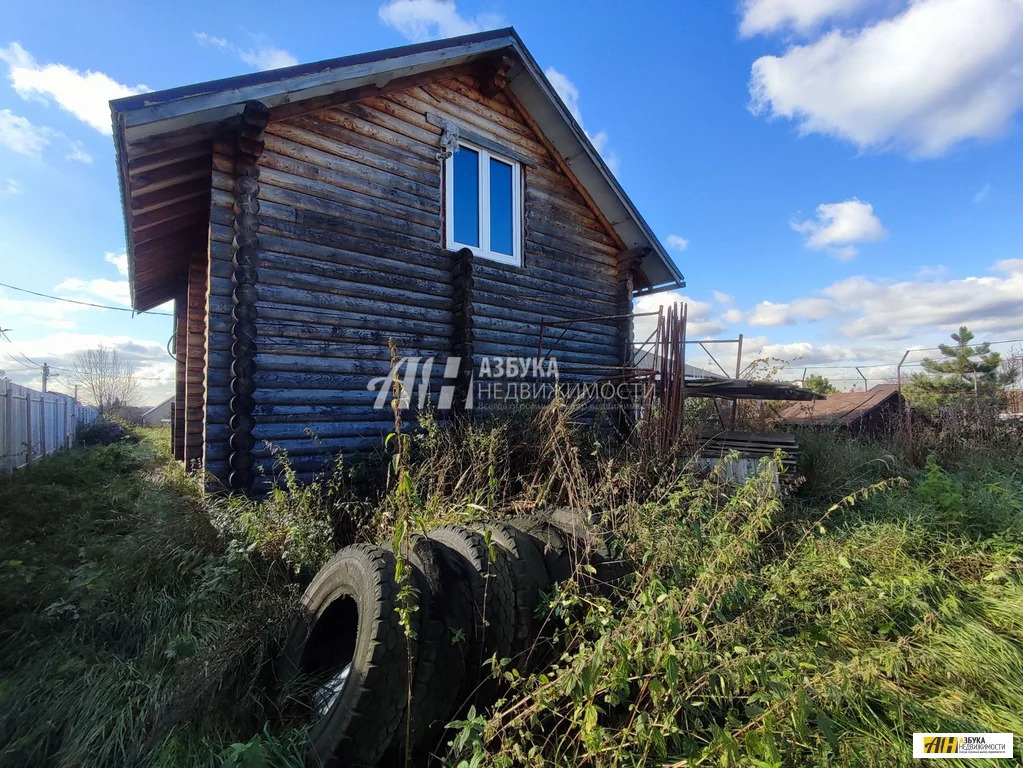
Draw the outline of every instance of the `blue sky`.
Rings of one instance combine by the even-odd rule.
[[[105,2],[71,15],[63,3],[22,4],[8,9],[0,39],[0,235],[3,283],[69,298],[127,306],[124,240],[106,101],[116,96],[513,24],[687,277],[693,337],[746,336],[746,360],[764,354],[790,361],[789,378],[799,378],[805,365],[862,365],[875,384],[910,346],[932,347],[965,322],[983,339],[1023,338],[1023,133],[1023,2],[1019,0],[755,0],[729,3],[601,3],[525,3],[416,0],[310,4],[285,12],[280,4],[251,3],[242,27],[234,5],[178,2],[171,14],[154,4]],[[171,361],[163,350],[171,331],[170,318],[84,308],[0,288],[0,323],[14,344],[0,341],[0,365],[16,382],[35,383],[39,375],[19,355],[62,368],[76,351],[104,342],[138,364],[149,402],[170,391]],[[851,386],[854,369],[821,369]],[[681,296],[644,299],[643,308]]]

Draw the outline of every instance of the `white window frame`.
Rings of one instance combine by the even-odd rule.
[[[474,143],[460,139],[457,145],[477,152],[479,159],[479,209],[478,213],[479,229],[479,246],[460,243],[454,237],[454,153],[445,160],[445,194],[446,244],[451,251],[467,247],[478,257],[513,266],[522,266],[522,240],[523,218],[522,193],[522,171],[520,162],[505,156],[490,151]],[[512,170],[512,255],[493,251],[490,247],[490,159],[495,160],[510,166]]]

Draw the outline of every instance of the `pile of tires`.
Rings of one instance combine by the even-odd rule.
[[[342,549],[322,568],[305,591],[276,672],[291,707],[311,722],[307,765],[330,768],[405,765],[408,754],[421,766],[443,750],[445,725],[471,705],[486,706],[499,692],[499,683],[491,668],[490,659],[511,659],[510,667],[527,672],[543,660],[544,596],[554,584],[572,578],[585,578],[589,589],[608,590],[626,573],[622,563],[611,556],[606,539],[573,513],[557,512],[540,517],[483,523],[474,528],[443,526],[411,539],[405,561],[411,569],[409,584],[416,590],[401,595],[395,578],[397,561],[391,550],[361,543]],[[409,611],[409,595],[415,595],[415,610]]]

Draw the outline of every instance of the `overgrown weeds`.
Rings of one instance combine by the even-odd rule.
[[[241,545],[226,547],[203,515],[194,483],[158,453],[166,434],[160,430],[159,439],[73,451],[46,460],[0,481],[0,511],[4,532],[0,544],[0,760],[0,765],[70,765],[89,766],[219,764],[224,740],[258,727],[269,714],[260,678],[261,669],[286,624],[284,618],[294,597],[280,566],[254,556]],[[189,758],[177,759],[186,743]]]
[[[42,462],[0,485],[3,521],[0,674],[0,761],[21,765],[299,765],[304,733],[281,726],[264,672],[303,580],[335,549],[355,539],[391,540],[434,525],[569,506],[589,511],[597,524],[616,533],[617,551],[636,570],[613,594],[594,594],[572,581],[554,590],[543,605],[559,656],[531,675],[497,664],[509,687],[505,699],[454,724],[444,762],[453,766],[814,765],[883,766],[908,764],[913,731],[1023,731],[1023,467],[1017,454],[961,456],[955,463],[937,453],[920,471],[896,447],[821,433],[803,434],[805,484],[797,498],[782,500],[776,493],[777,457],[739,488],[727,484],[723,473],[697,474],[682,455],[658,456],[641,443],[619,443],[582,424],[572,404],[556,401],[539,413],[444,424],[428,415],[399,442],[403,452],[387,492],[364,494],[347,464],[314,483],[301,483],[282,455],[276,487],[262,500],[201,502],[195,481],[156,455],[151,442],[74,452]]]

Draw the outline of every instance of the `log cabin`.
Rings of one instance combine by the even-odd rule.
[[[132,96],[111,102],[133,308],[143,312],[173,299],[176,376],[173,440],[175,456],[191,467],[201,467],[228,490],[249,491],[264,478],[276,447],[285,449],[300,472],[313,472],[327,455],[379,446],[394,420],[391,410],[374,408],[376,394],[367,383],[391,373],[391,338],[404,357],[537,357],[540,324],[559,323],[557,357],[561,373],[630,365],[633,347],[632,302],[638,294],[684,286],[683,277],[517,35],[508,28]]]

